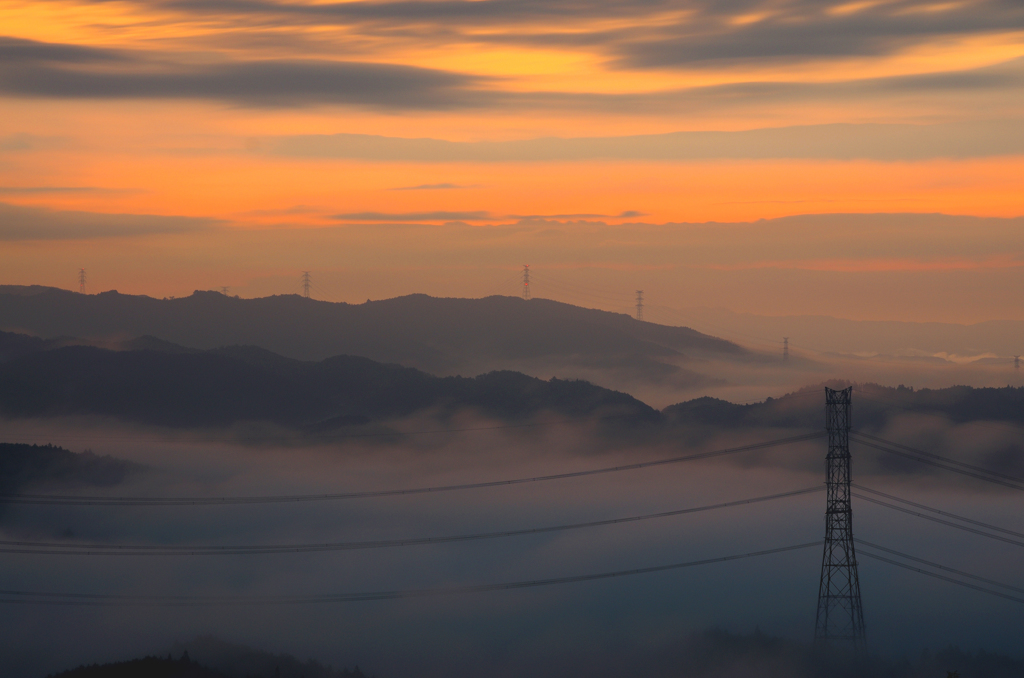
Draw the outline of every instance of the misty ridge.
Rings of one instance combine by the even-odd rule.
[[[659,411],[631,396],[580,380],[552,378],[546,381],[511,371],[492,372],[473,377],[438,377],[413,368],[343,354],[315,362],[287,358],[254,346],[232,346],[206,350],[190,349],[148,336],[119,342],[99,342],[66,337],[51,340],[0,331],[0,413],[13,417],[96,415],[149,424],[175,427],[227,426],[239,422],[264,422],[319,431],[403,417],[430,409],[441,420],[463,409],[500,420],[518,420],[546,413],[572,417],[606,418],[634,425],[639,423],[732,428],[821,428],[821,404],[806,396],[820,395],[823,386],[844,387],[851,383],[836,379],[757,403],[738,404],[706,396],[678,403]],[[988,420],[1024,425],[1024,387],[919,389],[857,384],[856,426],[880,430],[895,415],[939,415],[955,423]]]
[[[38,350],[0,363],[0,413],[20,417],[95,415],[148,424],[183,427],[225,426],[240,422],[263,422],[322,431],[403,416],[431,408],[440,416],[468,408],[497,419],[518,419],[546,412],[567,416],[613,416],[637,421],[658,419],[656,411],[630,396],[576,380],[541,380],[514,372],[493,372],[472,378],[436,377],[412,368],[378,363],[362,357],[339,356],[312,363],[285,358],[256,347],[231,347],[209,351],[169,350],[110,350],[87,346],[63,346],[49,350]],[[0,346],[30,344],[24,336],[5,333],[0,334]]]
[[[440,299],[418,294],[355,305],[311,300],[293,294],[245,300],[213,292],[197,291],[189,297],[163,300],[112,292],[84,295],[47,287],[0,286],[0,330],[25,333],[51,340],[66,337],[105,341],[151,336],[189,348],[210,349],[233,345],[254,345],[287,357],[302,360],[321,360],[339,355],[359,356],[386,363],[396,363],[439,375],[472,375],[509,368],[537,376],[586,377],[593,374],[606,375],[614,384],[638,380],[697,386],[714,383],[718,378],[700,371],[701,362],[714,359],[763,364],[770,359],[730,342],[688,329],[640,322],[629,316],[547,300],[497,296],[480,299]]]
[[[12,494],[25,486],[57,488],[104,487],[115,486],[125,481],[129,475],[142,470],[142,465],[105,455],[97,455],[87,450],[78,454],[57,446],[0,442],[0,494]]]
[[[530,426],[562,426],[595,450],[634,457],[672,449],[702,450],[823,430],[822,387],[844,388],[849,382],[833,380],[757,403],[739,404],[704,396],[656,410],[634,397],[579,380],[539,379],[508,370],[471,377],[437,377],[415,369],[351,356],[339,356],[315,362],[289,359],[256,347],[238,346],[207,350],[189,349],[150,337],[103,344],[65,337],[51,341],[0,331],[0,414],[10,422],[74,418],[150,427],[202,436],[213,434],[249,444],[315,445],[369,436],[366,444],[392,446],[406,430],[512,427],[508,435],[529,435]],[[854,430],[922,446],[1024,477],[1024,452],[1017,429],[1024,427],[1024,387],[920,389],[855,384]],[[865,450],[859,456],[858,469],[865,474],[929,474],[934,470]],[[814,456],[776,452],[746,453],[735,463],[777,465],[814,471],[820,462]],[[35,475],[21,473],[11,461],[0,473],[24,478],[24,484],[61,477],[42,462]],[[77,465],[83,478],[97,477],[98,462]],[[115,485],[120,476],[107,475]]]

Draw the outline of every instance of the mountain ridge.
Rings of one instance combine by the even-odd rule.
[[[579,307],[549,300],[496,296],[479,299],[437,298],[419,294],[357,304],[325,302],[289,294],[245,300],[215,292],[196,292],[187,298],[163,299],[107,292],[87,296],[59,289],[30,290],[10,287],[0,288],[0,330],[30,334],[46,339],[68,336],[100,341],[117,341],[146,335],[189,348],[206,350],[226,345],[255,345],[287,357],[305,360],[318,360],[341,354],[366,357],[379,362],[401,364],[439,375],[477,374],[510,368],[533,375],[594,379],[592,375],[606,373],[624,378],[608,380],[617,384],[625,379],[668,380],[691,386],[713,383],[715,378],[695,370],[705,358],[723,358],[754,363],[765,358],[730,342],[689,329],[638,321],[626,315]]]

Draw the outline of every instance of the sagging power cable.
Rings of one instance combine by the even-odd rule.
[[[861,437],[861,434],[851,432],[851,438],[860,444],[891,454],[905,458],[987,482],[1003,486],[1012,489],[1024,491],[1024,479],[1015,479],[1014,483],[1003,478],[1013,478],[999,473],[975,467],[929,453],[925,456],[919,456],[919,451],[910,452],[891,446],[887,441],[883,444]],[[970,469],[978,469],[979,473]]]
[[[902,563],[868,551],[860,550],[859,554],[902,568],[978,591],[1024,604],[1024,598],[1019,597],[990,589],[957,579]],[[882,551],[905,559],[971,579],[1017,592],[1024,593],[1024,589],[1003,583],[946,566],[913,556],[859,539],[854,539],[858,544]]]
[[[807,543],[726,556],[657,566],[588,574],[502,583],[374,592],[277,596],[156,596],[39,592],[0,589],[0,604],[35,604],[81,606],[150,606],[183,607],[208,606],[299,605],[373,601],[459,595],[504,590],[513,590],[600,580],[647,574],[758,557],[821,546],[821,541]]]
[[[191,506],[290,503],[413,495],[486,488],[559,480],[643,469],[705,459],[814,440],[826,436],[825,431],[753,444],[693,454],[601,468],[522,478],[425,487],[318,494],[203,497],[113,497],[78,495],[26,494],[0,495],[0,503],[19,504],[52,505],[153,506]]]
[[[995,534],[916,511],[905,507],[892,504],[882,500],[854,492],[852,496],[865,501],[910,515],[992,539],[1017,546],[1024,547],[1024,541]],[[914,506],[972,524],[984,527],[990,530],[1001,532],[1024,539],[1024,535],[1010,530],[939,510],[882,493],[876,492],[880,495],[890,497],[897,501],[901,501]],[[875,492],[866,488],[861,488],[868,492]]]
[[[549,533],[644,521],[770,501],[823,491],[824,485],[787,492],[703,506],[649,514],[536,528],[467,534],[463,535],[352,542],[330,542],[326,543],[242,545],[228,546],[175,545],[85,544],[51,542],[0,540],[0,553],[49,555],[164,556],[191,555],[236,555],[321,552],[386,548],[473,541]]]

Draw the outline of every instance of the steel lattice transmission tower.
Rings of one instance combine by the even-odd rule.
[[[1014,368],[1018,370],[1020,369],[1020,356],[1015,354],[1014,359]]]
[[[528,300],[531,298],[530,283],[530,274],[529,265],[523,265],[523,287],[522,296],[524,300]]]
[[[310,298],[311,278],[309,271],[303,271],[302,276],[303,296],[306,298]]]
[[[636,318],[639,322],[644,320],[643,313],[644,302],[643,297],[643,290],[636,290]]]
[[[788,362],[789,356],[789,338],[784,336],[783,343],[783,362]]]
[[[840,390],[826,388],[826,428],[828,432],[826,528],[815,632],[815,641],[837,647],[844,646],[857,652],[866,651],[865,630],[852,528],[851,489],[849,434],[851,423],[851,403],[852,387]]]
[[[82,267],[79,272],[78,281],[79,279],[79,291],[81,294],[85,294],[86,284],[86,270]]]

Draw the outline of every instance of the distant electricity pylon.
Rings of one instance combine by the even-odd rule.
[[[849,438],[851,423],[851,387],[842,390],[826,389],[826,428],[828,432],[826,528],[815,631],[815,641],[834,646],[844,646],[857,652],[866,651],[865,629],[852,529],[851,486]]]
[[[789,342],[788,344],[789,338],[784,336],[783,343],[783,357],[782,355],[783,362],[788,362],[789,356]]]
[[[636,318],[639,322],[644,320],[643,311],[644,304],[643,297],[643,290],[636,290]]]
[[[524,300],[528,300],[531,298],[530,283],[530,274],[529,265],[523,265],[523,287],[522,296]]]
[[[1014,368],[1017,370],[1021,369],[1020,368],[1020,355],[1015,355],[1014,358]]]
[[[310,298],[311,276],[309,271],[303,271],[302,276],[303,296],[306,298]]]
[[[229,286],[223,286],[220,288],[222,293],[224,296],[228,296],[230,288]]]
[[[86,286],[86,269],[80,268],[78,279],[79,283],[79,291],[81,294],[85,294]]]

